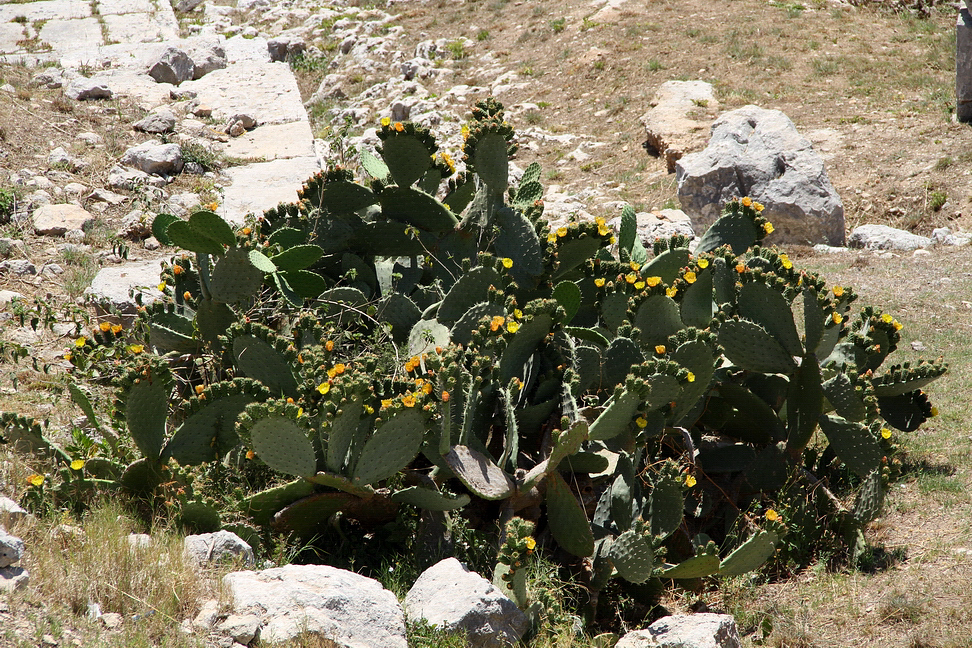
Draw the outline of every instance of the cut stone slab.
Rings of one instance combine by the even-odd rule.
[[[43,25],[39,33],[39,38],[42,42],[50,44],[57,53],[62,54],[82,51],[86,53],[96,52],[98,48],[104,44],[100,22],[94,18],[84,18],[72,20],[51,20]]]
[[[712,85],[703,81],[667,81],[659,87],[650,103],[652,107],[641,119],[646,131],[647,145],[665,159],[669,173],[674,173],[677,160],[687,153],[702,150],[706,145],[711,124],[718,112],[719,105]]]
[[[42,206],[33,213],[32,220],[34,229],[36,234],[51,236],[63,236],[67,231],[84,228],[95,220],[94,216],[82,208],[72,204],[51,204]]]
[[[26,38],[26,34],[24,30],[24,25],[17,23],[0,23],[0,53],[4,54],[21,52],[24,48],[19,42]]]
[[[249,131],[221,145],[221,152],[228,156],[245,159],[262,159],[266,161],[303,157],[309,158],[315,156],[314,139],[309,122],[307,120],[283,124],[264,125]]]
[[[156,7],[151,0],[99,0],[98,5],[99,13],[104,16],[120,14],[143,13],[155,13]]]
[[[178,23],[172,14],[158,13],[134,13],[130,14],[111,15],[103,16],[108,32],[109,40],[127,43],[150,42],[161,42],[179,38],[179,32]],[[168,6],[166,2],[158,4]]]
[[[289,203],[297,201],[297,192],[310,177],[321,170],[316,157],[298,157],[248,165],[226,169],[223,173],[232,183],[224,189],[224,198],[220,215],[231,224],[238,225],[242,224],[246,215],[252,213],[259,215],[281,203]],[[256,186],[260,191],[253,191]]]
[[[404,614],[394,594],[385,589],[375,580],[347,571],[324,565],[288,565],[258,572],[249,571],[233,572],[224,577],[223,586],[231,601],[231,614],[259,616],[262,623],[259,633],[260,643],[273,644],[289,641],[302,632],[318,633],[345,648],[407,648]]]
[[[30,22],[38,20],[65,20],[77,18],[86,18],[92,16],[90,3],[80,2],[76,0],[44,0],[39,2],[2,4],[0,8],[0,23],[12,22],[16,17],[23,16]]]
[[[765,244],[824,244],[839,246],[844,244],[844,214],[842,201],[828,178],[822,158],[815,152],[809,140],[800,135],[791,120],[781,111],[765,109],[750,105],[724,114],[712,124],[710,141],[705,150],[682,157],[676,164],[676,177],[681,208],[690,216],[695,232],[704,232],[720,215],[725,203],[734,198],[748,196],[766,206],[763,215],[774,225],[775,231],[765,240]]]
[[[619,640],[614,648],[741,648],[741,642],[735,622],[731,615],[703,613],[688,615],[676,615],[664,617],[654,622],[646,629],[630,632]]]
[[[903,230],[892,228],[888,226],[875,224],[866,224],[857,227],[851,233],[847,241],[847,246],[853,248],[875,250],[886,250],[909,251],[931,247],[935,243],[932,239]]]
[[[183,83],[181,87],[196,91],[199,102],[213,107],[212,117],[220,121],[225,121],[237,114],[250,114],[261,124],[277,124],[306,120],[306,115],[296,81],[288,65],[282,62],[270,63],[241,62],[223,69],[216,70],[197,80]],[[231,50],[227,40],[226,53],[228,58]]]
[[[448,631],[465,631],[471,646],[475,648],[499,648],[516,644],[523,636],[529,627],[529,618],[515,604],[488,580],[470,570],[455,558],[449,558],[441,561],[423,572],[408,592],[405,602],[406,613],[409,621],[416,622],[423,619]]]
[[[154,260],[126,263],[116,266],[105,267],[98,272],[91,284],[85,291],[89,298],[97,302],[105,301],[124,315],[133,317],[136,313],[136,302],[129,292],[134,291],[141,293],[143,306],[149,304],[160,298],[161,294],[157,287],[160,282],[161,268],[159,262]]]
[[[172,85],[158,83],[142,70],[119,68],[99,72],[90,79],[105,84],[113,90],[117,95],[133,98],[144,109],[149,110],[169,101],[170,91],[173,87]]]
[[[20,567],[8,567],[6,568],[0,568],[0,593],[7,593],[26,588],[29,581],[29,575],[27,570]]]
[[[252,566],[255,562],[254,555],[251,546],[234,533],[225,530],[212,533],[189,535],[184,538],[184,550],[187,555],[201,565],[221,562],[227,560],[233,561],[238,557],[242,557],[245,565]]]

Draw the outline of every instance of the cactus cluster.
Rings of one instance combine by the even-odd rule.
[[[185,249],[163,270],[163,301],[144,309],[118,384],[116,415],[139,454],[117,477],[122,486],[141,493],[153,491],[169,466],[252,460],[285,480],[239,499],[238,510],[258,526],[311,537],[339,514],[373,526],[393,518],[402,505],[455,516],[486,499],[506,530],[495,577],[526,607],[525,562],[536,548],[533,530],[587,566],[594,598],[614,574],[636,585],[657,578],[685,579],[755,570],[772,554],[782,529],[735,516],[807,471],[807,449],[829,452],[864,483],[856,506],[839,521],[852,535],[880,512],[884,491],[885,425],[910,432],[933,413],[922,389],[947,369],[940,361],[880,368],[900,340],[900,323],[873,307],[852,316],[853,291],[796,269],[785,253],[759,245],[773,227],[747,197],[732,201],[692,252],[683,236],[642,243],[633,209],[624,208],[617,234],[602,219],[552,228],[544,219],[539,164],[530,164],[516,187],[510,187],[509,157],[516,148],[500,103],[490,100],[478,104],[468,127],[459,172],[428,131],[414,124],[383,122],[378,153],[360,153],[361,181],[350,169],[334,168],[308,179],[294,203],[277,206],[235,232],[210,211],[196,211],[185,221],[161,215],[152,226],[161,242]],[[7,441],[49,446],[31,423],[6,417],[0,430]],[[210,511],[196,498],[183,514],[211,527]],[[716,551],[734,524],[743,528],[734,547]]]

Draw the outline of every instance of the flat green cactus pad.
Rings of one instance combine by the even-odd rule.
[[[789,303],[779,291],[761,282],[748,282],[740,289],[737,303],[740,316],[760,325],[782,345],[791,356],[802,356],[804,352],[794,321]]]
[[[774,553],[778,537],[773,531],[763,530],[750,538],[735,550],[720,563],[719,575],[734,576],[745,574],[758,568]]]
[[[583,557],[590,556],[594,551],[594,538],[586,514],[570,488],[561,476],[555,470],[546,477],[546,494],[547,518],[551,533],[563,549],[576,556]]]
[[[243,335],[233,339],[233,353],[237,366],[243,374],[261,382],[274,392],[283,394],[290,397],[297,397],[297,384],[289,363],[283,355],[263,340],[251,335]]]
[[[470,503],[471,499],[466,493],[457,496],[418,486],[414,486],[395,492],[392,496],[392,501],[408,504],[415,507],[433,511],[447,511],[461,508]]]
[[[677,565],[667,566],[657,575],[662,578],[681,579],[689,579],[700,578],[718,573],[720,565],[720,560],[718,556],[713,554],[702,554],[685,560]]]
[[[650,542],[643,534],[636,530],[628,530],[623,533],[614,541],[609,551],[609,557],[620,575],[631,583],[642,583],[646,581],[654,574],[654,554]]]
[[[675,531],[683,520],[684,501],[679,484],[672,477],[664,476],[654,483],[649,500],[650,523],[652,535],[666,537]]]
[[[169,381],[154,374],[153,369],[148,369],[149,375],[145,375],[129,388],[124,397],[125,403],[125,417],[129,431],[136,446],[144,457],[154,460],[158,460],[165,441],[166,423],[171,385]]]
[[[236,418],[245,410],[246,405],[257,399],[251,394],[244,393],[225,396],[210,402],[183,422],[166,445],[163,456],[173,458],[182,465],[197,465],[217,460],[239,443],[239,438],[235,430]]]
[[[239,248],[233,248],[217,262],[212,272],[210,282],[210,291],[215,300],[228,304],[233,304],[254,298],[258,292],[263,282],[264,272],[255,267],[251,262],[248,252]]]
[[[306,477],[316,474],[316,462],[313,442],[308,437],[305,430],[290,419],[280,415],[271,415],[253,422],[249,432],[255,453],[272,469],[285,474]]]
[[[793,358],[776,339],[761,326],[747,320],[728,320],[719,327],[719,343],[724,347],[726,357],[741,368],[762,373],[780,373],[789,374],[797,367]]]
[[[357,484],[374,484],[395,475],[412,461],[418,453],[425,433],[425,422],[421,413],[413,409],[408,409],[398,413],[381,425],[364,445],[358,457],[352,480]]]
[[[869,429],[862,424],[831,415],[820,416],[819,423],[821,428],[837,455],[847,466],[853,472],[863,478],[880,466],[883,453],[879,441]]]
[[[273,487],[255,494],[243,500],[242,507],[243,512],[250,516],[254,523],[261,526],[269,525],[275,513],[291,503],[308,496],[314,492],[314,484],[304,479],[299,479],[282,485]]]
[[[447,325],[452,325],[476,304],[487,302],[488,290],[492,286],[498,289],[502,287],[501,276],[492,266],[478,266],[463,274],[446,295],[438,309],[436,317],[439,321]]]

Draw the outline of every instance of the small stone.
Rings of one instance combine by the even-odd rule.
[[[18,260],[11,259],[0,262],[0,274],[4,273],[8,273],[19,276],[31,276],[37,274],[36,267],[28,260],[16,259]]]
[[[245,128],[238,122],[234,122],[227,127],[227,133],[233,137],[238,137],[246,133]]]
[[[117,233],[117,237],[135,241],[143,240],[151,235],[151,220],[147,214],[141,210],[133,210],[124,216],[122,220],[121,226]]]
[[[63,147],[56,147],[48,156],[48,165],[52,167],[57,166],[62,166],[67,168],[76,173],[83,170],[89,166],[87,162],[70,154]]]
[[[61,266],[55,263],[49,263],[44,265],[41,269],[40,274],[43,275],[58,275],[63,274],[64,270]]]
[[[29,581],[29,575],[27,571],[21,567],[8,567],[6,568],[0,568],[0,593],[7,593],[26,588]]]
[[[124,203],[129,199],[126,196],[109,191],[105,189],[96,189],[88,198],[94,201],[107,203],[114,206]]]
[[[187,555],[201,565],[226,561],[232,561],[241,558],[244,564],[252,566],[255,562],[253,551],[249,544],[232,532],[224,530],[213,533],[199,534],[186,536],[184,540],[184,548]]]
[[[75,138],[92,147],[99,146],[97,145],[103,144],[103,138],[96,133],[90,132],[84,132],[78,134]]]
[[[172,110],[166,106],[162,106],[152,111],[142,119],[132,124],[135,130],[149,133],[158,134],[171,132],[174,128],[176,123],[176,117]]]
[[[56,205],[44,205],[35,211],[32,218],[34,231],[39,235],[56,236],[63,236],[68,230],[81,229],[95,221],[94,216],[84,209],[78,206],[70,204],[58,204]]]
[[[133,533],[128,536],[128,542],[130,549],[135,549],[135,550],[151,548],[154,544],[154,541],[150,535],[139,533]]]
[[[14,523],[23,519],[28,515],[27,511],[20,506],[13,500],[4,496],[0,496],[0,525],[8,527]]]
[[[68,194],[74,196],[79,196],[87,191],[87,187],[83,184],[75,182],[72,182],[64,186],[64,191]]]
[[[742,643],[734,620],[731,615],[706,613],[667,616],[657,620],[646,629],[629,632],[616,644],[616,648],[678,648],[682,647],[703,648],[741,648]]]
[[[148,174],[169,175],[179,174],[184,166],[181,149],[178,144],[163,144],[154,140],[150,140],[139,145],[128,149],[123,155],[120,161],[122,165],[134,167]]]
[[[143,246],[145,250],[153,251],[159,249],[161,245],[159,241],[153,236],[148,238],[143,241]]]
[[[49,634],[44,634],[41,639],[41,645],[51,647],[58,645],[58,642],[53,635]]]
[[[12,566],[21,560],[24,550],[24,543],[20,538],[7,533],[0,528],[0,568]]]
[[[232,638],[233,640],[245,645],[250,643],[254,639],[262,621],[260,616],[249,614],[231,614],[216,626],[217,631]]]
[[[72,81],[64,91],[65,96],[74,100],[83,100],[110,99],[114,94],[107,84],[100,80],[94,80],[84,77],[78,77]]]
[[[922,257],[931,256],[931,252],[925,249],[918,248],[913,253],[913,257]]]
[[[123,623],[123,618],[122,614],[110,612],[102,614],[99,618],[103,625],[110,630],[117,629],[121,627]]]
[[[24,295],[20,293],[14,291],[8,290],[0,290],[0,305],[8,304],[15,300],[20,299],[25,299]]]
[[[920,341],[911,341],[911,347],[914,351],[918,352],[922,352],[926,350],[926,346]]]
[[[84,231],[80,229],[74,229],[66,231],[64,238],[68,243],[77,244],[83,243],[86,238],[86,235]]]
[[[192,627],[201,632],[210,632],[214,627],[219,614],[219,604],[217,600],[209,599],[202,604],[198,613],[192,621]]]

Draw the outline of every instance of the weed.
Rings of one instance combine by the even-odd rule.
[[[933,169],[940,172],[946,170],[953,165],[954,161],[950,156],[944,156],[937,161],[934,166]]]
[[[947,201],[948,197],[946,192],[939,190],[934,190],[928,196],[928,207],[933,211],[939,211]]]
[[[594,62],[593,67],[596,71],[601,71],[605,69],[605,62],[603,58],[600,58]]]
[[[523,118],[526,123],[530,125],[540,125],[543,121],[543,117],[540,112],[535,110],[532,110],[524,113]]]
[[[905,593],[895,590],[883,601],[879,609],[879,614],[882,621],[888,623],[898,623],[902,622],[915,623],[918,621],[922,614],[923,605],[915,600]]]
[[[659,71],[665,69],[665,66],[661,62],[656,59],[650,59],[647,64],[648,71],[654,72]]]
[[[818,58],[811,61],[811,66],[815,74],[822,76],[833,76],[839,72],[839,65],[837,61],[829,58]]]
[[[550,26],[551,30],[555,33],[559,33],[563,32],[566,28],[566,18],[561,17],[550,22]]]
[[[22,195],[22,190],[14,186],[7,186],[5,187],[0,187],[0,223],[8,222],[17,209],[18,203]]]
[[[489,30],[485,29],[478,30],[478,32],[476,37],[478,41],[482,42],[490,39],[490,34]]]
[[[465,48],[465,42],[462,40],[453,40],[446,45],[446,49],[450,52],[453,60],[460,60],[467,57],[468,53]]]

